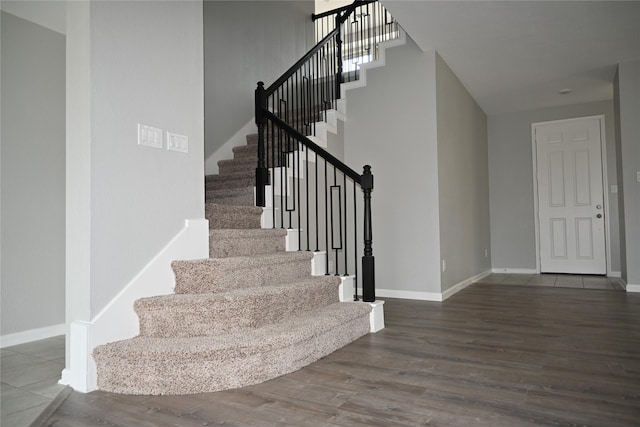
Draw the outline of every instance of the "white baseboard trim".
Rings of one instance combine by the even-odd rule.
[[[635,293],[640,292],[640,284],[626,284],[626,291]]]
[[[91,322],[72,322],[69,327],[68,345],[69,364],[63,372],[61,383],[69,385],[77,391],[88,392],[97,389],[97,376],[95,363],[92,356],[93,349],[99,345],[134,337],[139,334],[139,323],[133,308],[134,301],[140,298],[172,293],[175,285],[175,278],[170,265],[173,260],[183,260],[207,258],[209,254],[209,228],[207,219],[185,220],[185,226],[116,296]]]
[[[536,269],[511,268],[492,268],[491,272],[493,273],[504,274],[538,274]]]
[[[493,271],[489,270],[482,273],[476,275],[470,278],[464,280],[449,288],[442,293],[442,300],[445,300],[451,296],[467,287],[473,283],[489,275]]]
[[[608,277],[621,278],[622,276],[620,271],[610,271],[607,275]]]
[[[60,324],[44,327],[32,329],[0,336],[0,348],[3,348],[35,341],[49,338],[65,334],[66,330],[66,324]]]
[[[489,270],[464,280],[441,293],[433,292],[410,291],[385,289],[376,289],[376,296],[382,297],[393,298],[417,300],[434,301],[443,301],[477,281],[491,274],[491,271]]]
[[[433,301],[442,301],[442,294],[440,293],[429,292],[413,291],[396,290],[386,289],[376,289],[376,296],[379,297],[395,298],[404,299],[418,300]]]

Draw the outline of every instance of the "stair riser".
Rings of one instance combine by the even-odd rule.
[[[245,188],[252,185],[255,185],[255,176],[248,177],[236,178],[229,178],[225,176],[220,176],[219,178],[213,181],[206,183],[205,187],[205,191],[216,190],[228,189],[241,188]]]
[[[115,358],[93,353],[98,373],[98,386],[102,391],[138,395],[155,395],[159,394],[174,395],[211,392],[257,384],[282,375],[293,372],[312,363],[368,333],[369,327],[367,315],[343,324],[337,331],[331,330],[289,346],[277,347],[255,354],[245,354],[240,350],[236,352],[218,354],[208,359],[186,357],[184,355],[169,357],[161,355],[156,359],[123,356]]]
[[[285,251],[285,238],[276,236],[275,237],[259,238],[247,238],[241,239],[237,238],[231,239],[218,239],[214,237],[210,238],[209,255],[212,258],[221,258],[228,257],[247,256]]]
[[[235,333],[278,322],[292,316],[298,315],[315,308],[338,302],[338,283],[319,279],[316,283],[305,283],[297,286],[277,287],[262,287],[262,292],[256,291],[252,294],[233,296],[227,295],[208,298],[196,305],[170,298],[140,301],[136,305],[136,312],[140,320],[140,335],[150,337],[185,337],[212,336]]]
[[[212,203],[228,205],[241,206],[254,206],[255,204],[254,195],[252,194],[248,195],[246,194],[234,196],[219,196],[215,194],[215,191],[208,191],[205,196],[205,201],[208,203]]]
[[[236,289],[269,285],[281,283],[290,283],[308,277],[311,273],[311,262],[307,260],[275,263],[267,265],[256,264],[252,266],[245,266],[237,267],[232,261],[224,262],[217,260],[219,262],[197,263],[186,263],[176,262],[172,264],[176,278],[175,293],[213,293]]]
[[[219,163],[219,174],[221,175],[239,173],[251,173],[255,174],[255,172],[257,165],[257,161],[253,161],[253,158],[248,161],[244,161],[236,160],[229,162]]]

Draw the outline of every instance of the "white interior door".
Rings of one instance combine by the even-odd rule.
[[[603,194],[601,123],[597,117],[538,124],[534,125],[537,159],[539,241],[541,272],[584,274],[606,274],[605,229]]]

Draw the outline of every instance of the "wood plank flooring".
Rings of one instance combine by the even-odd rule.
[[[73,392],[44,425],[49,426],[323,426],[519,426],[542,425],[567,426],[640,426],[640,295],[604,290],[474,284],[442,303],[388,299],[385,305],[386,329],[376,334],[371,334],[299,371],[259,385],[223,392],[184,396],[128,396],[97,392],[82,394]]]

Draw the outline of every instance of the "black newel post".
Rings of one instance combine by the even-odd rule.
[[[366,165],[361,179],[361,184],[364,194],[364,255],[362,258],[362,271],[363,277],[362,281],[363,291],[363,302],[375,302],[375,260],[372,249],[372,233],[371,210],[371,193],[373,189],[373,176],[371,172],[371,166]]]
[[[267,102],[265,94],[264,84],[261,80],[257,85],[255,92],[255,120],[258,130],[258,162],[256,170],[256,206],[265,207],[265,186],[268,185],[268,170],[266,166],[265,129],[267,121],[263,111],[266,110]]]
[[[342,25],[340,13],[337,13],[335,20],[335,24],[338,31],[336,36],[337,62],[337,69],[335,81],[336,82],[335,95],[336,99],[340,99],[341,95],[340,90],[342,81],[343,69],[342,40]]]

